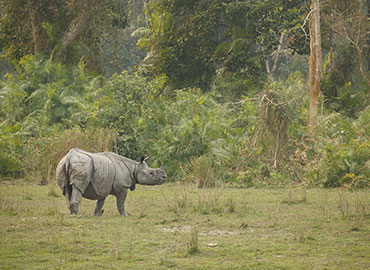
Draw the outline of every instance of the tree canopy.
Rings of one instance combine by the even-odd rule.
[[[197,86],[208,90],[216,73],[219,70],[235,73],[243,73],[248,78],[258,80],[264,74],[271,71],[272,58],[277,62],[279,41],[284,38],[285,46],[299,53],[307,52],[308,44],[303,44],[304,36],[300,28],[303,24],[308,8],[307,1],[239,1],[225,0],[209,1],[205,0],[197,1],[169,0],[165,1],[151,1],[146,8],[146,12],[148,19],[148,26],[139,44],[149,52],[147,60],[151,63],[154,74],[165,73],[174,87]]]
[[[68,1],[64,0],[50,1],[20,0],[22,1],[4,0],[1,3],[1,13],[0,44],[4,54],[9,60],[18,60],[23,56],[27,54],[43,55],[47,57],[51,55],[56,59],[60,60],[65,63],[77,63],[81,57],[85,57],[87,64],[91,69],[99,71],[102,68],[99,66],[100,46],[105,40],[109,40],[109,36],[118,34],[114,31],[127,25],[127,16],[122,1],[115,0],[93,1],[81,0],[83,1]]]

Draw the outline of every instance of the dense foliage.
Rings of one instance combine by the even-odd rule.
[[[139,44],[151,52],[146,60],[152,65],[153,72],[159,74],[165,73],[168,77],[170,84],[176,88],[183,87],[200,87],[205,90],[209,89],[216,72],[235,74],[245,80],[251,80],[256,84],[263,74],[267,72],[266,67],[270,65],[273,54],[279,44],[279,39],[282,34],[288,40],[287,46],[300,53],[307,52],[307,46],[304,42],[303,32],[298,30],[303,23],[304,16],[308,8],[307,1],[244,1],[222,0],[212,1],[204,0],[196,1],[169,0],[165,1],[151,1],[151,5],[147,9],[149,23]]]
[[[49,40],[43,54],[34,54],[30,25],[23,23],[16,30],[11,22],[17,19],[16,13],[25,13],[30,1],[19,10],[12,9],[21,3],[7,0],[1,2],[3,23],[0,29],[0,39],[4,55],[14,62],[8,64],[13,71],[5,74],[0,82],[0,175],[11,177],[25,176],[42,182],[51,180],[57,161],[72,147],[80,147],[90,151],[113,151],[137,160],[142,155],[152,155],[152,166],[164,164],[171,180],[194,181],[201,187],[214,185],[219,181],[237,186],[254,186],[300,184],[329,187],[348,186],[353,188],[370,186],[370,115],[368,75],[362,55],[368,53],[368,46],[361,41],[355,45],[347,40],[340,39],[341,33],[323,25],[329,36],[323,41],[325,50],[319,116],[316,137],[310,137],[307,128],[309,97],[306,74],[307,64],[307,38],[304,34],[307,29],[308,1],[190,1],[170,0],[166,1],[122,2],[131,9],[120,15],[110,5],[119,1],[101,1],[110,15],[108,25],[100,24],[102,13],[97,14],[93,24],[67,47],[60,58],[54,56],[63,41],[63,30],[69,29],[62,15],[67,14],[72,21],[74,13],[69,13],[63,0],[43,7],[50,12],[43,29],[50,30]],[[127,46],[124,51],[140,62],[137,51],[128,46],[139,39],[138,45],[148,51],[147,57],[141,64],[124,71],[105,65],[100,66],[103,73],[97,73],[86,53],[74,53],[74,44],[89,44],[100,50],[99,55],[117,55],[117,47],[105,43],[103,37],[116,26],[114,17],[126,25],[126,17],[136,21],[132,29],[128,29],[119,48]],[[341,6],[328,1],[327,5],[339,10]],[[348,21],[349,13],[337,19]],[[16,40],[12,39],[11,31],[17,31]],[[118,59],[129,59],[122,54]],[[88,35],[95,29],[94,36]],[[145,13],[139,15],[142,7]],[[354,6],[353,13],[359,9]]]
[[[186,179],[198,181],[200,185],[213,185],[217,180],[244,186],[257,185],[284,185],[290,182],[319,184],[326,186],[351,185],[368,186],[370,148],[369,141],[370,132],[369,109],[363,110],[354,121],[335,113],[323,116],[319,141],[314,148],[304,137],[306,127],[307,89],[304,79],[299,73],[291,75],[286,82],[269,82],[263,92],[250,98],[246,97],[236,102],[221,102],[225,99],[217,92],[204,93],[198,88],[177,90],[170,96],[162,92],[166,77],[159,77],[150,81],[139,75],[131,75],[126,72],[106,79],[87,72],[81,63],[77,68],[69,69],[60,64],[28,57],[21,59],[19,75],[10,75],[2,82],[1,99],[1,171],[3,175],[31,175],[40,168],[43,175],[52,175],[56,162],[70,147],[77,146],[94,151],[111,150],[136,159],[143,154],[153,154],[153,165],[158,166],[163,163],[172,179]]]

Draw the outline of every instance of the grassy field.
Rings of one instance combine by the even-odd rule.
[[[113,196],[107,198],[103,217],[92,217],[95,202],[83,199],[79,216],[70,216],[60,191],[54,184],[43,186],[24,184],[11,185],[3,183],[0,188],[0,269],[362,269],[370,269],[370,190],[351,191],[319,189],[243,189],[225,188],[199,189],[191,185],[169,184],[153,187],[138,186],[134,192],[129,192],[126,204],[130,217],[119,217]]]

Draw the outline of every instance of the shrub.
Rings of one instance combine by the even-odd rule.
[[[72,125],[81,124],[80,119],[72,119],[71,117],[75,111],[79,110],[79,102],[85,93],[88,83],[92,79],[91,74],[85,72],[82,60],[78,67],[69,68],[53,61],[40,59],[27,55],[20,60],[17,70],[14,74],[7,74],[0,83],[0,118],[1,122],[0,127],[0,175],[21,175],[26,172],[29,173],[31,169],[35,169],[39,165],[38,154],[40,142],[46,137],[57,134],[67,125],[74,126]]]
[[[22,135],[20,131],[20,125],[16,124],[10,125],[7,121],[3,121],[5,122],[0,123],[0,175],[5,176],[14,177],[18,177],[23,175],[24,171],[21,164],[22,152],[22,146],[23,144]]]
[[[220,168],[214,168],[212,158],[206,155],[204,155],[197,158],[192,158],[190,162],[186,163],[184,166],[180,166],[183,168],[181,177],[187,181],[195,182],[199,188],[214,187],[216,182],[219,180],[217,172]]]
[[[330,114],[322,120],[321,129],[322,131],[320,149],[322,157],[320,162],[316,170],[316,177],[311,178],[312,182],[320,183],[326,187],[331,187],[348,186],[352,188],[370,187],[370,135],[370,105],[359,114],[358,118],[354,120],[341,115],[337,113]]]

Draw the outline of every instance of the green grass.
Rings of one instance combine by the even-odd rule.
[[[167,184],[154,187],[138,186],[134,192],[129,192],[126,204],[130,217],[119,217],[113,196],[108,197],[104,207],[105,211],[103,217],[92,217],[95,202],[83,199],[79,216],[70,216],[59,189],[53,185],[41,186],[26,184],[7,185],[0,184],[0,269],[362,269],[370,269],[370,190],[348,191],[317,189],[243,189],[225,188],[199,189],[194,185]]]

